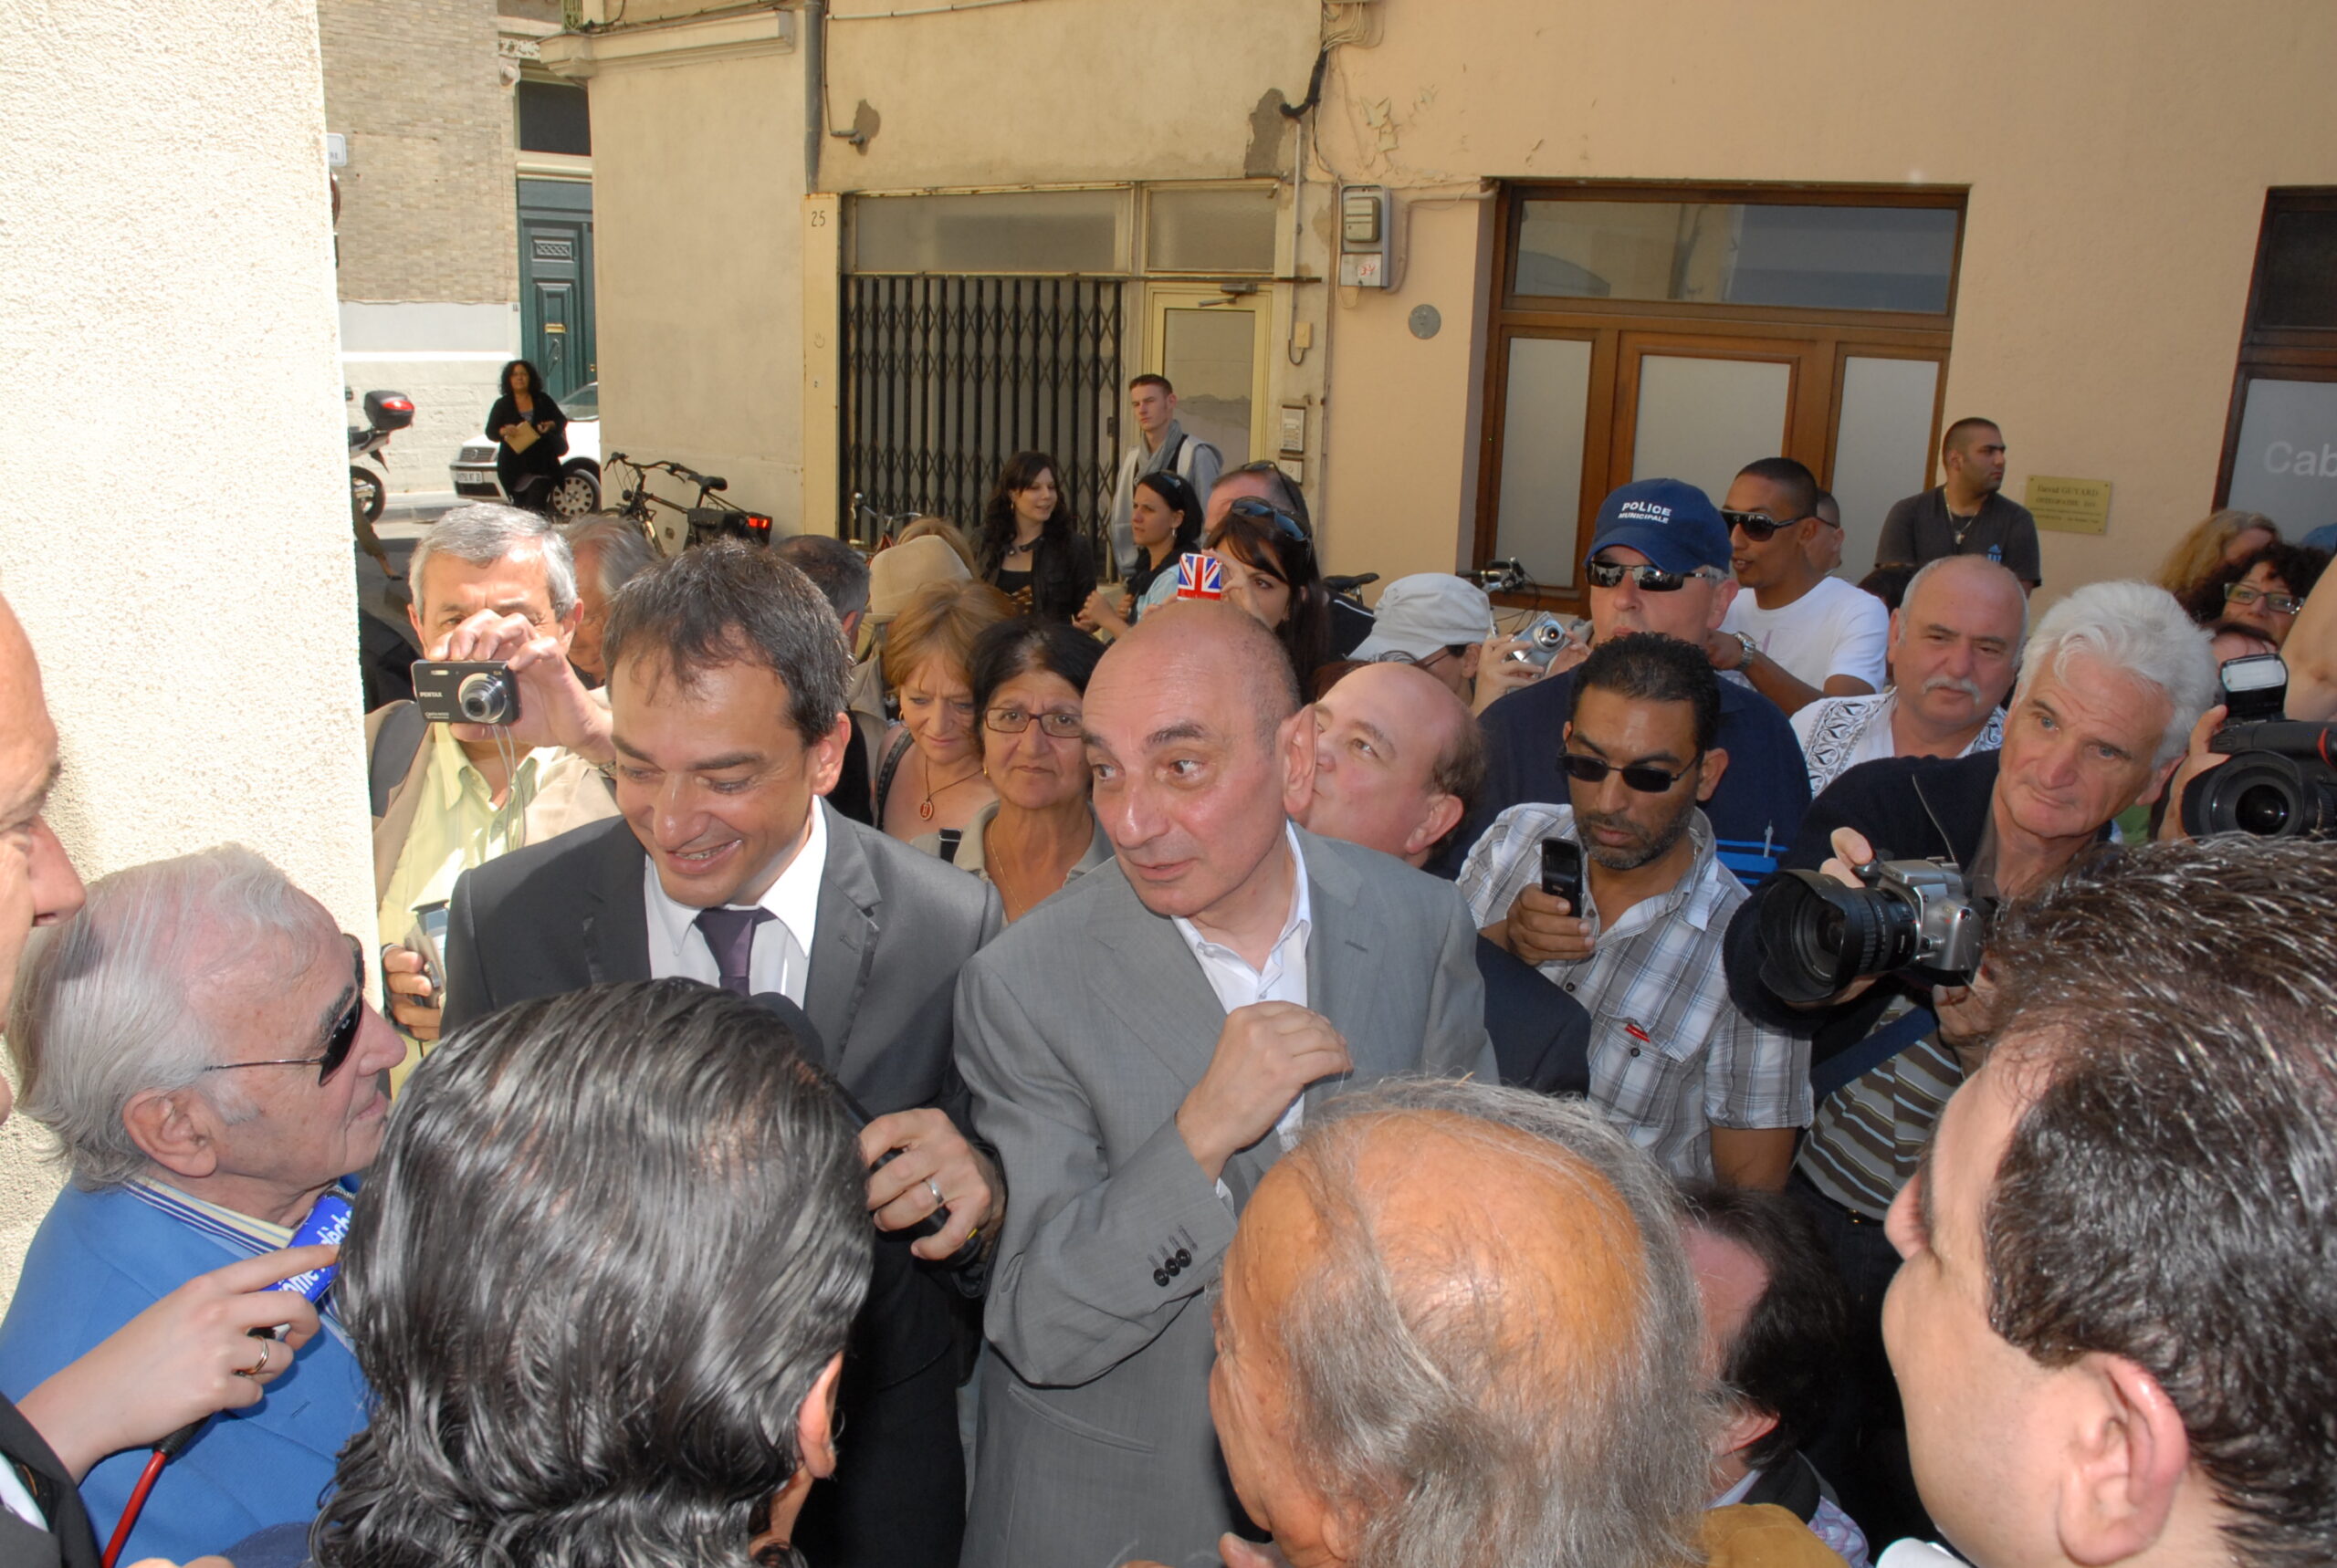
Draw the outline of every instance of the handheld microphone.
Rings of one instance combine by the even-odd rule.
[[[152,1454],[131,1496],[103,1554],[103,1568],[113,1568],[163,1467],[181,1453],[218,1415],[215,1412],[174,1430],[153,1446]],[[348,1201],[335,1191],[320,1196],[304,1221],[296,1228],[288,1245],[294,1248],[320,1244],[340,1245],[347,1234],[353,1211]],[[298,1293],[313,1304],[322,1301],[339,1271],[337,1263],[300,1273],[269,1286],[267,1290]],[[274,1339],[270,1329],[256,1328],[248,1331],[252,1338]]]

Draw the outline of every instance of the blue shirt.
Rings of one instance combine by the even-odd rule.
[[[155,1556],[179,1562],[222,1550],[267,1525],[312,1520],[334,1473],[338,1450],[366,1421],[366,1388],[353,1354],[334,1332],[325,1332],[303,1345],[290,1370],[270,1381],[259,1404],[216,1418],[162,1471],[125,1549],[122,1563]],[[121,1186],[90,1193],[69,1186],[58,1197],[27,1250],[19,1284],[0,1331],[0,1390],[17,1399],[184,1281],[258,1251],[168,1215]],[[80,1489],[99,1542],[108,1541],[150,1454],[141,1448],[112,1455],[90,1469]]]
[[[1811,797],[1802,751],[1786,716],[1769,698],[1731,681],[1722,681],[1717,747],[1727,753],[1727,766],[1711,800],[1702,807],[1715,834],[1717,858],[1750,886],[1768,875],[1793,842]],[[1468,850],[1503,810],[1522,803],[1568,803],[1568,782],[1557,762],[1574,686],[1575,673],[1566,672],[1521,688],[1496,701],[1480,716],[1489,754],[1486,781],[1467,820],[1429,869],[1449,877],[1456,875]]]

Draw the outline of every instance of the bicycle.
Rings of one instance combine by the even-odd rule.
[[[771,517],[750,510],[719,494],[728,486],[726,477],[700,474],[671,460],[638,461],[616,451],[606,459],[605,469],[631,471],[631,483],[621,486],[616,514],[632,521],[660,553],[670,556],[686,548],[724,537],[741,538],[767,547],[770,541]],[[694,503],[685,505],[656,494],[648,487],[652,473],[666,474],[697,488]],[[661,527],[656,507],[680,516]]]
[[[851,503],[854,531],[860,536],[857,541],[864,550],[872,551],[882,548],[907,525],[925,514],[915,509],[891,514],[883,513],[867,505],[863,492],[854,491]],[[864,519],[868,526],[863,529]]]

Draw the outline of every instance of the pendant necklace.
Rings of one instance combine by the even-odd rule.
[[[937,795],[964,783],[981,773],[981,767],[978,764],[975,769],[959,779],[938,788],[929,788],[918,809],[918,814],[921,821],[931,821],[935,814],[934,800]],[[930,779],[930,768],[927,764],[926,770]]]

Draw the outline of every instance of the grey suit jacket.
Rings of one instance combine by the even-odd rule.
[[[975,1126],[1001,1153],[1011,1198],[992,1276],[985,1329],[1005,1364],[986,1378],[964,1568],[1108,1568],[1131,1557],[1215,1565],[1217,1537],[1239,1516],[1218,1456],[1206,1398],[1212,1340],[1206,1293],[1235,1230],[1235,1212],[1281,1151],[1273,1133],[1226,1165],[1230,1207],[1185,1147],[1173,1115],[1210,1061],[1226,1012],[1172,922],[1144,908],[1115,862],[1080,879],[1012,926],[961,971],[956,1011],[960,1068],[973,1092]],[[1306,1091],[1309,1110],[1349,1085],[1410,1071],[1495,1078],[1469,913],[1453,887],[1383,854],[1301,832],[1315,921],[1308,946],[1309,1002],[1347,1037],[1356,1071]]]

